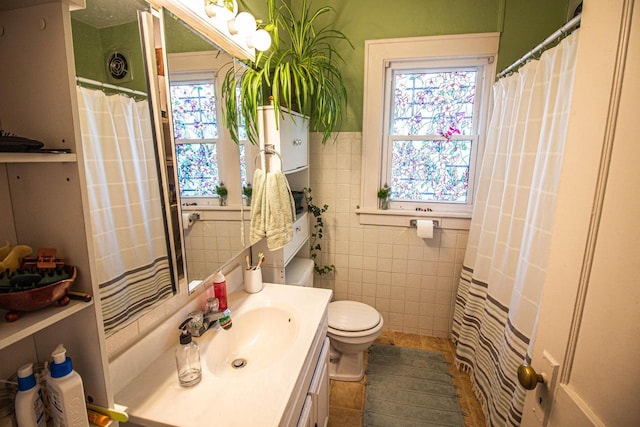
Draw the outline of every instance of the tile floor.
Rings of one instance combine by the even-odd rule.
[[[423,336],[413,334],[391,331],[384,331],[375,343],[403,346],[441,352],[450,363],[450,371],[453,376],[453,381],[458,390],[460,406],[463,412],[467,414],[465,418],[465,427],[481,427],[486,425],[481,406],[473,392],[469,376],[465,373],[458,371],[453,363],[455,348],[449,339]],[[362,413],[364,408],[366,375],[360,382],[344,382],[331,380],[330,391],[330,404],[329,427],[353,427],[362,426]]]

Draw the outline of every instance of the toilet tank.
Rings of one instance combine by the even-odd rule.
[[[308,287],[313,287],[313,278],[314,264],[313,260],[304,258],[296,258],[298,257],[292,259],[286,267],[285,278],[285,284],[290,285]]]

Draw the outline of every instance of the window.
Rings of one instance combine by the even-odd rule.
[[[483,75],[482,67],[456,67],[448,68],[434,67],[429,61],[409,67],[403,63],[390,64],[387,70],[386,101],[387,114],[385,150],[383,154],[383,179],[391,188],[390,198],[394,207],[414,207],[421,202],[446,203],[467,203],[469,199],[469,180],[478,141],[478,120],[479,116],[477,82]]]
[[[481,159],[483,139],[488,117],[490,88],[495,74],[495,61],[499,37],[497,33],[474,34],[366,41],[365,50],[365,97],[363,121],[363,176],[361,213],[380,213],[391,215],[399,210],[432,210],[442,216],[470,214],[472,208],[475,170]],[[377,190],[385,184],[391,186],[390,211],[383,212],[377,211]]]
[[[214,81],[212,77],[193,80],[173,81],[170,87],[171,109],[173,118],[176,149],[176,160],[178,167],[178,178],[181,197],[216,197],[215,189],[219,182],[218,165],[216,146],[219,138],[216,111],[216,102]]]

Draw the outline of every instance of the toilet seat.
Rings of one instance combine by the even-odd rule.
[[[355,301],[348,301],[336,301],[329,304],[328,311],[328,327],[334,333],[348,335],[355,335],[362,332],[367,333],[376,328],[380,323],[381,317],[378,311],[366,304]]]

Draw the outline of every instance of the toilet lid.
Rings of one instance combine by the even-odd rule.
[[[380,320],[380,315],[377,310],[366,304],[354,301],[336,301],[329,304],[328,311],[328,326],[334,329],[350,332],[363,331],[373,328],[379,324]]]

